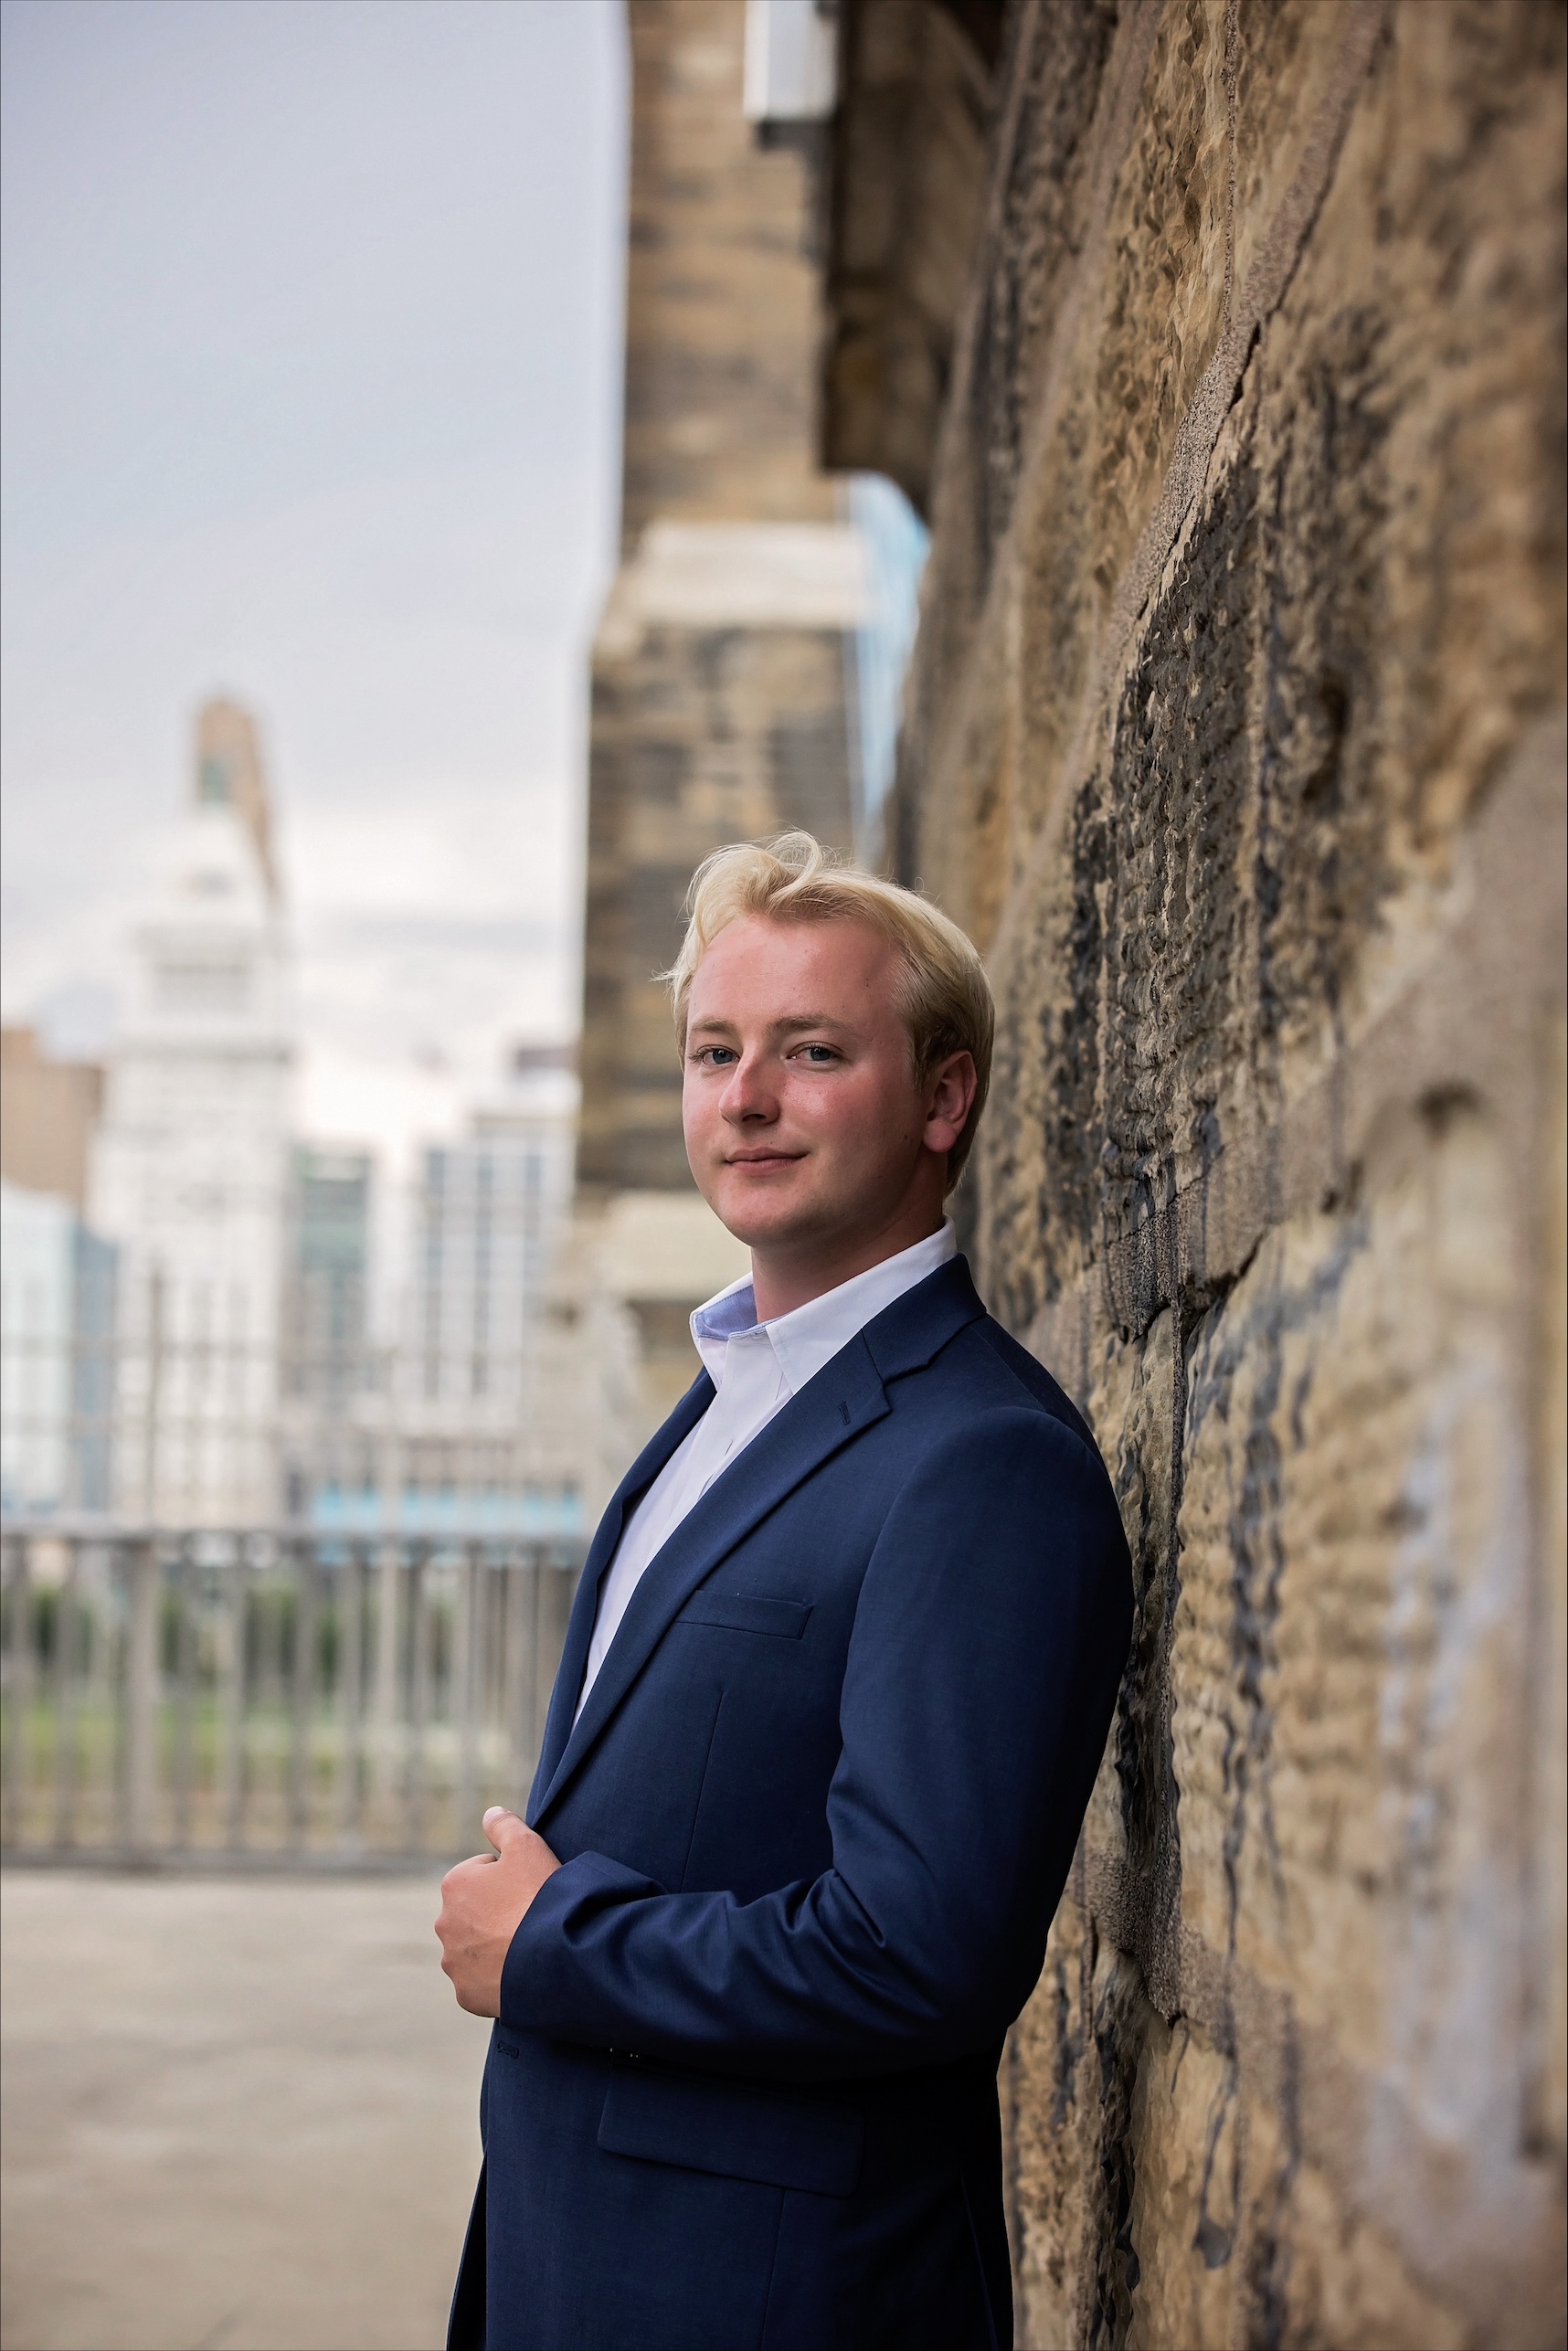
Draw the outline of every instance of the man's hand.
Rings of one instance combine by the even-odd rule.
[[[496,1806],[483,1815],[484,1832],[497,1850],[497,1858],[477,1857],[456,1865],[442,1880],[442,1908],[434,1929],[443,1947],[442,1967],[453,1985],[459,2005],[472,2015],[498,2017],[503,1970],[512,1938],[544,1881],[562,1865],[545,1842],[514,1813]]]

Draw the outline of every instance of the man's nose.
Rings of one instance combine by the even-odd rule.
[[[769,1123],[779,1115],[776,1092],[768,1081],[768,1075],[763,1056],[745,1054],[733,1068],[723,1099],[723,1116],[732,1123]]]

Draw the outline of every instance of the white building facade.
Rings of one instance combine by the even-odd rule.
[[[196,803],[186,817],[162,893],[132,933],[130,1001],[112,1057],[91,1176],[91,1223],[120,1244],[119,1339],[113,1501],[122,1514],[175,1526],[243,1527],[269,1521],[279,1510],[277,1440],[280,1329],[291,1051],[288,957],[281,909],[268,875],[253,815],[238,805],[222,759],[208,753],[199,760]]]

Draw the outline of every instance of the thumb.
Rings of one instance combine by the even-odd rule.
[[[523,1819],[504,1807],[493,1806],[486,1810],[482,1817],[484,1833],[498,1853],[503,1855],[514,1848],[528,1833]]]

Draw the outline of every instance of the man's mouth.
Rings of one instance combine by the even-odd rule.
[[[736,1152],[726,1157],[726,1164],[761,1169],[778,1168],[799,1163],[807,1155],[803,1152],[792,1153],[779,1151]]]

